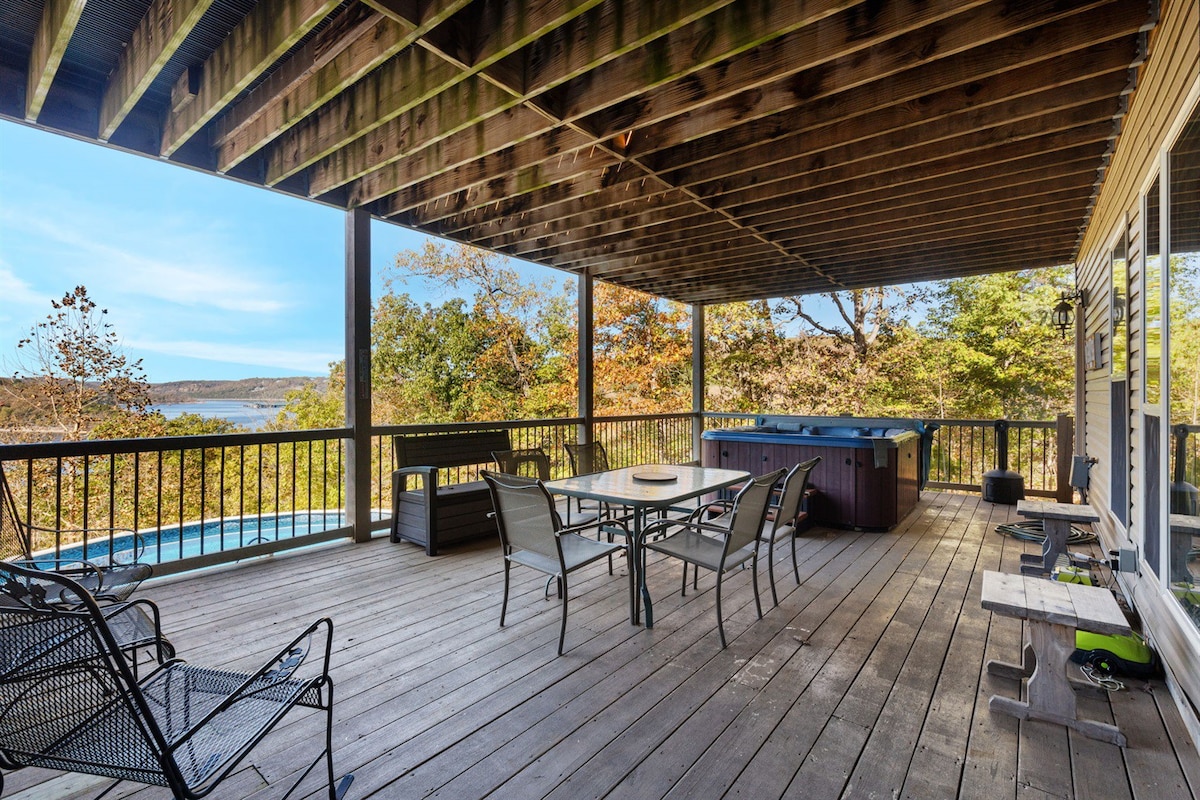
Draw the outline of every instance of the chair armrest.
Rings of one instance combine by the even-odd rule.
[[[325,684],[328,680],[332,641],[332,620],[326,616],[314,622],[281,649],[255,672],[245,676],[244,680],[205,715],[193,724],[172,743],[171,750],[177,750],[219,715],[227,711],[236,704],[290,681],[312,653],[320,652],[320,673],[305,680],[305,689]],[[143,683],[151,682],[162,673],[162,668],[149,676]],[[323,645],[313,646],[313,639],[320,634],[323,639]],[[304,695],[301,691],[296,697],[296,702]]]
[[[687,518],[689,522],[694,521],[700,518],[704,512],[710,511],[713,507],[720,507],[725,511],[731,510],[734,501],[721,499],[709,502],[701,505],[691,512]]]
[[[601,519],[593,520],[589,522],[571,526],[566,526],[560,529],[556,535],[560,536],[568,534],[576,534],[591,530],[602,530],[607,526],[619,527],[623,529],[625,537],[629,538],[629,529],[624,519],[617,519]]]
[[[644,528],[639,539],[639,545],[645,542],[648,537],[666,532],[672,526],[691,529],[703,532],[710,532],[722,538],[729,536],[729,531],[726,527],[684,520],[674,520],[668,519],[654,522]]]
[[[438,468],[433,466],[418,466],[409,466],[397,468],[392,472],[393,479],[398,475],[404,476],[411,475],[418,475],[424,477],[428,477],[436,475]]]

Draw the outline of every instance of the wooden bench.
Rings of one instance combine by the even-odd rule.
[[[1066,555],[1068,538],[1073,523],[1090,523],[1098,521],[1099,517],[1089,504],[1078,505],[1054,502],[1019,500],[1017,506],[1017,513],[1023,517],[1043,520],[1043,529],[1046,536],[1041,554],[1022,554],[1021,559],[1021,571],[1025,574],[1046,576],[1053,570],[1060,555]]]
[[[990,697],[989,709],[1024,719],[1037,719],[1065,725],[1088,737],[1125,747],[1126,739],[1115,725],[1077,718],[1075,689],[1067,675],[1067,661],[1075,649],[1076,629],[1104,634],[1129,635],[1132,631],[1109,589],[1050,580],[1039,577],[984,571],[981,606],[996,613],[1026,620],[1028,637],[1021,666],[990,660],[986,668],[990,674],[1011,678],[1028,678],[1027,702],[997,695]]]
[[[392,475],[392,506],[391,537],[392,542],[408,541],[424,546],[428,555],[436,555],[440,546],[467,540],[497,535],[496,522],[488,516],[493,508],[486,483],[480,480],[456,484],[438,485],[438,471],[442,469],[492,464],[491,452],[511,449],[508,431],[475,432],[423,435],[399,435],[392,438],[396,468]],[[410,489],[408,483],[410,477],[418,478],[418,488]]]

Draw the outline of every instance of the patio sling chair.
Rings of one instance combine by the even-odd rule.
[[[151,566],[137,561],[143,549],[140,537],[132,530],[112,528],[58,529],[41,528],[23,520],[15,498],[8,484],[0,463],[0,559],[21,564],[32,568],[57,571],[73,579],[97,599],[103,601],[122,601],[129,597],[139,584],[152,574]],[[34,559],[35,537],[38,533],[53,534],[57,542],[65,533],[83,541],[101,539],[112,547],[118,534],[129,546],[122,549],[111,549],[109,554],[103,556],[67,559]],[[47,591],[54,591],[54,586],[46,586]]]
[[[335,784],[331,752],[332,684],[328,673],[332,624],[327,618],[316,621],[253,674],[206,668],[171,659],[139,679],[123,657],[108,614],[81,585],[62,575],[0,562],[0,696],[0,768],[13,770],[28,766],[98,775],[115,780],[101,795],[125,780],[167,787],[176,798],[199,798],[211,793],[293,706],[325,710],[324,750],[301,773],[285,797],[325,758],[330,799],[337,800],[349,784],[351,775]],[[73,607],[45,601],[48,596],[77,599]]]
[[[758,546],[774,487],[785,471],[780,469],[748,480],[733,501],[729,511],[727,525],[712,524],[693,519],[679,520],[667,519],[654,522],[643,529],[639,542],[643,561],[639,570],[645,587],[646,551],[654,551],[684,561],[684,568],[681,593],[686,594],[688,564],[716,572],[715,601],[719,636],[722,649],[726,647],[721,606],[722,579],[725,573],[747,562],[752,561],[752,579],[757,615],[761,620],[762,610],[758,587],[757,572]]]
[[[784,477],[781,488],[776,492],[777,501],[770,504],[759,537],[760,541],[768,544],[768,573],[773,606],[779,606],[774,574],[774,546],[778,540],[786,538],[790,540],[793,571],[798,586],[800,582],[796,549],[796,535],[800,525],[808,515],[803,505],[811,473],[823,458],[818,456],[793,466]],[[703,505],[693,513],[692,521],[700,520],[712,525],[727,527],[731,518],[729,511],[732,502],[726,500],[719,500]],[[718,516],[704,516],[719,510]]]
[[[482,471],[491,492],[504,560],[504,587],[499,626],[504,626],[509,595],[511,565],[517,564],[532,568],[549,576],[557,581],[562,610],[557,654],[562,656],[565,637],[569,595],[568,574],[619,551],[628,552],[628,535],[625,544],[589,539],[580,533],[596,526],[596,522],[566,527],[555,507],[553,499],[539,480]],[[632,561],[629,570],[629,593],[632,604],[634,586]]]

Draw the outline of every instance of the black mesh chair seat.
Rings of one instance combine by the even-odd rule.
[[[328,673],[333,624],[328,618],[318,619],[254,673],[207,668],[176,660],[167,660],[139,679],[125,658],[118,638],[123,626],[142,626],[136,615],[121,619],[135,604],[100,606],[81,586],[60,575],[0,562],[0,767],[11,770],[31,766],[98,775],[114,779],[168,787],[176,798],[197,798],[211,793],[291,709],[302,706],[325,711],[324,749],[292,785],[293,790],[324,759],[329,798],[337,800],[349,785],[350,776],[335,782],[332,760],[332,682]],[[72,606],[46,601],[50,595],[75,599]]]

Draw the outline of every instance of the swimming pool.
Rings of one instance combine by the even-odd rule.
[[[229,518],[138,532],[145,548],[139,560],[150,564],[167,562],[215,552],[228,551],[266,541],[278,541],[341,527],[346,524],[344,512],[336,511],[305,511],[293,513]],[[105,539],[87,543],[86,554],[82,543],[64,546],[57,558],[71,560],[84,558],[105,559],[109,552],[109,541]],[[114,538],[113,549],[115,554],[127,553],[135,547],[132,536],[125,535]],[[50,561],[56,558],[52,552],[35,555],[35,560]]]

